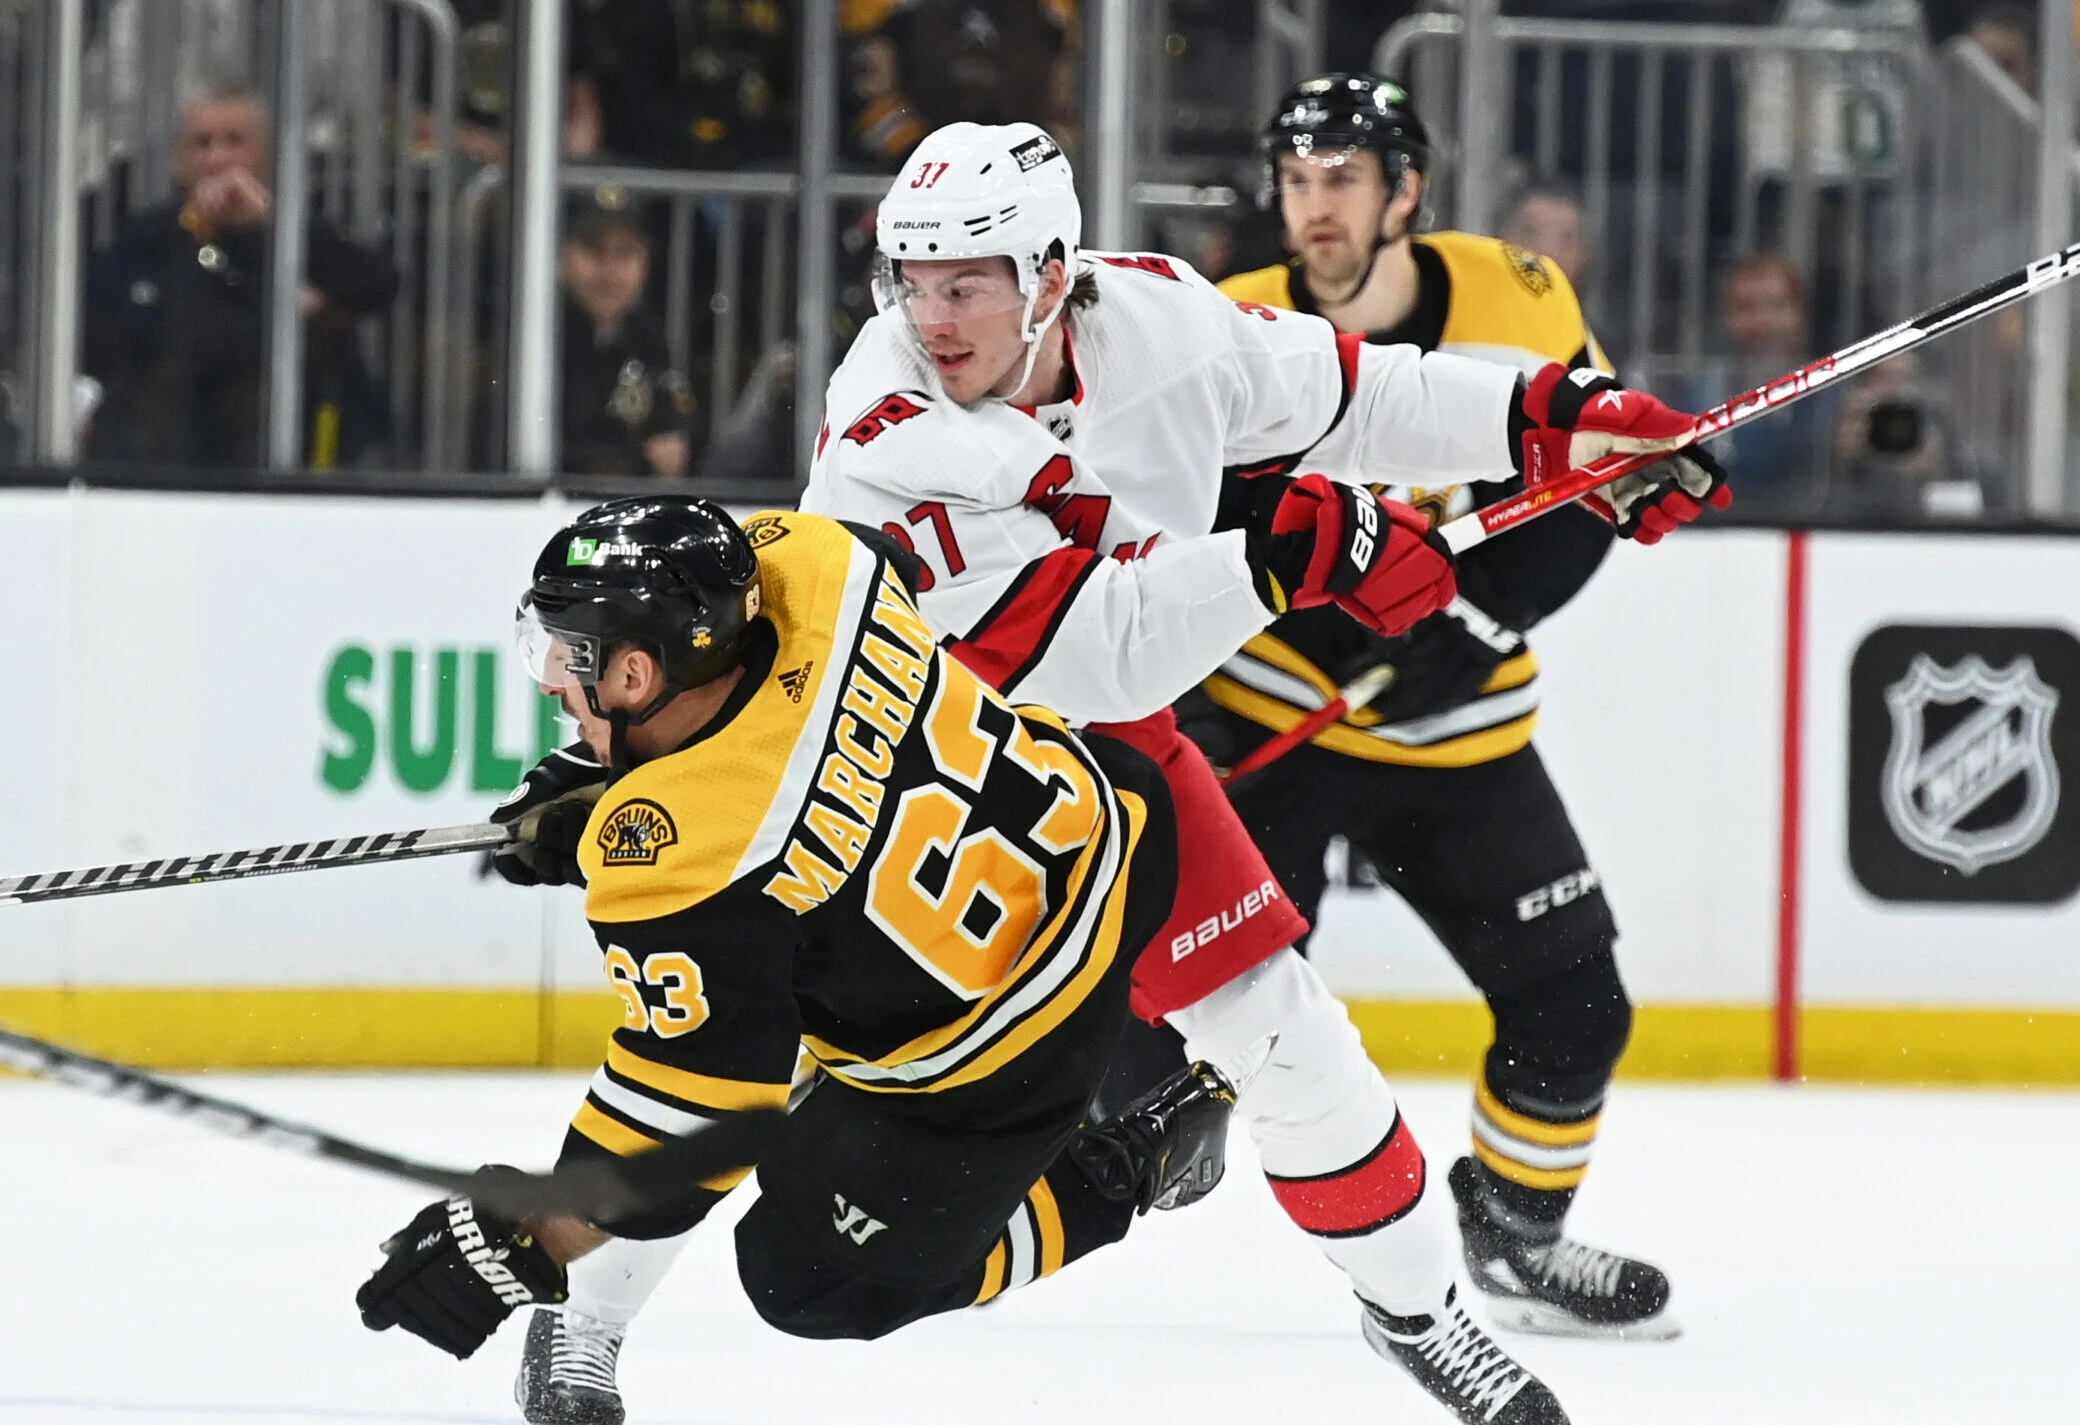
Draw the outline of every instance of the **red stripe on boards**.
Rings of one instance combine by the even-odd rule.
[[[1412,1133],[1398,1114],[1388,1136],[1366,1158],[1342,1173],[1321,1177],[1295,1179],[1266,1175],[1275,1197],[1291,1219],[1304,1230],[1321,1235],[1347,1236],[1376,1229],[1404,1215],[1421,1197],[1425,1181],[1425,1161]]]
[[[1803,708],[1806,672],[1809,535],[1800,529],[1787,534],[1784,658],[1784,693],[1777,964],[1774,1015],[1774,1072],[1779,1081],[1794,1081],[1800,1076],[1798,1005]]]

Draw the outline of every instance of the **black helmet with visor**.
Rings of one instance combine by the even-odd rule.
[[[748,537],[721,507],[705,499],[642,497],[614,500],[585,511],[550,540],[535,562],[533,577],[516,613],[516,639],[529,675],[546,687],[577,686],[593,714],[613,724],[616,764],[626,761],[622,745],[626,726],[645,722],[676,696],[726,673],[742,659],[748,627],[760,611],[759,564]],[[659,660],[667,685],[646,707],[634,711],[601,709],[595,689],[612,655],[626,645],[640,647]]]

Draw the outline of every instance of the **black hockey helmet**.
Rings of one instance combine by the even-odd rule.
[[[1378,154],[1390,189],[1397,188],[1406,172],[1427,173],[1431,152],[1429,137],[1404,88],[1396,82],[1365,72],[1336,72],[1304,81],[1286,93],[1259,136],[1258,147],[1263,169],[1258,202],[1267,209],[1273,206],[1277,191],[1279,157],[1290,152],[1305,157],[1319,150],[1362,149]]]
[[[659,658],[668,687],[647,707],[626,717],[641,724],[679,693],[720,677],[739,662],[749,626],[760,610],[759,564],[748,537],[721,507],[704,499],[641,497],[610,501],[583,512],[549,541],[535,563],[531,584],[517,611],[517,637],[531,677],[553,687],[568,680],[582,687],[595,715],[604,716],[594,690],[612,652],[628,644],[640,646]]]

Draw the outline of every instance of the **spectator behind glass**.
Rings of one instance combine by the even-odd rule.
[[[2034,95],[2036,91],[2035,18],[2029,9],[2011,0],[2007,3],[1982,4],[1971,10],[1964,34],[1975,43],[2026,93]]]
[[[704,0],[690,7],[682,27],[672,0],[573,0],[567,147],[574,158],[620,160],[667,167],[728,168],[785,163],[794,153],[792,118],[799,44],[794,7],[769,0]]]
[[[103,387],[104,401],[92,424],[85,450],[94,459],[223,466],[257,466],[266,380],[267,260],[273,215],[271,191],[261,176],[270,166],[265,107],[251,92],[224,90],[189,104],[171,165],[179,196],[133,215],[90,270],[85,311],[84,371]],[[304,460],[317,470],[376,459],[389,432],[388,403],[362,361],[357,323],[385,310],[397,291],[398,273],[381,254],[348,241],[316,214],[310,215],[301,310],[305,321]]]
[[[642,215],[619,188],[602,188],[571,206],[559,264],[564,292],[562,338],[562,470],[572,474],[685,476],[690,464],[690,424],[695,407],[687,379],[672,367],[667,344],[656,322],[641,305],[649,274],[650,246]]]
[[[1810,302],[1797,265],[1781,253],[1765,252],[1746,257],[1729,269],[1722,281],[1720,314],[1727,356],[1711,364],[1711,375],[1679,387],[1670,395],[1686,409],[1702,410],[1791,371],[1811,361]],[[1810,516],[1820,503],[1827,477],[1830,438],[1837,396],[1824,388],[1783,411],[1757,419],[1714,442],[1713,449],[1727,467],[1742,508],[1755,517],[1793,519]]]
[[[1585,291],[1591,255],[1585,206],[1574,192],[1558,185],[1534,184],[1522,189],[1505,211],[1496,234],[1512,245],[1549,258],[1561,269],[1578,294]]]
[[[842,8],[846,42],[846,157],[888,170],[894,170],[924,133],[944,124],[963,121],[991,124],[1036,121],[1067,142],[1073,123],[1074,73],[1068,39],[1076,21],[1072,0],[853,0]]]

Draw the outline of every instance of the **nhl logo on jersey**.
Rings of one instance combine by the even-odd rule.
[[[2018,858],[2037,846],[2049,829],[2060,800],[2059,774],[2048,735],[2060,695],[2043,683],[2025,654],[1996,673],[1976,654],[1947,669],[1920,653],[1906,676],[1885,689],[1894,734],[1884,771],[1883,802],[1888,821],[1902,842],[1926,857],[1952,865],[1969,877],[1984,867]],[[2019,806],[1987,825],[1977,814],[2013,784],[2020,783]],[[1930,737],[1928,714],[1937,707],[1969,709],[1965,717],[1938,737]]]
[[[2062,784],[2080,765],[2080,642],[2060,629],[1893,626],[1879,629],[1864,641],[1851,667],[1850,860],[1859,883],[1880,899],[2043,903],[2064,899],[2080,886],[2080,802]]]
[[[657,803],[646,799],[635,799],[617,808],[602,825],[598,837],[605,867],[656,865],[660,853],[679,840],[675,824],[667,811]]]

